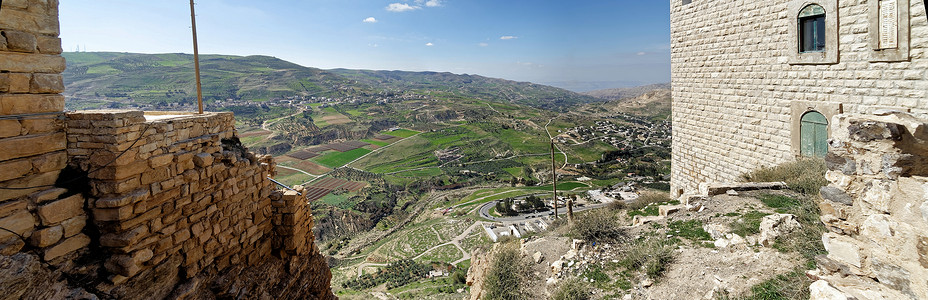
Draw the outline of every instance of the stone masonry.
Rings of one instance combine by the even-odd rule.
[[[834,118],[829,154],[825,157],[828,168],[827,177],[832,184],[822,188],[821,219],[829,230],[822,239],[828,254],[816,258],[819,268],[808,273],[811,278],[819,280],[811,286],[812,299],[928,299],[928,115],[914,115],[906,113],[885,111],[872,115],[840,115]]]
[[[24,249],[35,250],[44,260],[58,262],[67,260],[67,255],[90,244],[89,237],[82,232],[88,218],[82,209],[84,201],[82,196],[54,186],[67,162],[64,114],[64,97],[60,94],[64,89],[61,73],[65,68],[65,62],[61,55],[56,0],[40,1],[8,0],[2,2],[0,13],[0,229],[0,255],[12,255]]]
[[[928,112],[928,21],[922,0],[898,1],[907,14],[900,26],[909,24],[909,34],[900,33],[900,43],[910,46],[898,61],[885,62],[871,49],[873,4],[866,1],[815,1],[783,0],[761,1],[733,0],[699,0],[689,1],[671,0],[671,46],[673,114],[672,187],[674,194],[695,193],[700,183],[737,182],[739,175],[761,167],[777,165],[797,157],[798,123],[802,113],[811,110],[819,111],[829,118],[840,113],[870,113],[883,107],[918,113]],[[797,24],[795,7],[813,2],[829,8],[829,3],[837,3],[829,16],[837,15],[838,24],[830,24],[837,32],[837,61],[814,64],[801,64],[790,61]]]
[[[136,111],[89,111],[65,113],[61,72],[66,68],[59,41],[58,0],[3,0],[0,5],[0,299],[23,299],[334,299],[329,284],[331,275],[323,255],[318,252],[311,229],[314,223],[307,199],[298,191],[281,192],[266,178],[274,174],[275,162],[268,156],[256,157],[237,141],[232,113],[182,114],[169,115]]]

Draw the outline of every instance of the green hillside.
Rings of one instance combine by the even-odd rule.
[[[554,87],[471,75],[459,75],[447,73],[355,70],[324,70],[302,66],[272,57],[255,56],[200,55],[204,101],[227,100],[263,101],[297,96],[312,97],[345,98],[400,97],[406,95],[428,95],[434,97],[478,99],[495,102],[520,104],[549,109],[558,109],[601,100]],[[109,101],[130,102],[138,104],[169,103],[191,104],[196,98],[192,54],[146,54],[95,52],[63,53],[68,62],[64,75],[69,101]]]

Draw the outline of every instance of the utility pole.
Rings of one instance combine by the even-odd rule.
[[[197,93],[197,98],[198,104],[199,114],[203,114],[202,92],[200,76],[200,69],[198,55],[198,51],[197,38],[195,17],[194,0],[190,0],[191,19],[192,27],[193,44],[194,54],[195,70]]]
[[[554,150],[555,148],[554,143],[554,139],[552,138],[550,143],[550,147],[552,166],[552,174],[553,192],[552,191],[553,198],[554,214],[555,220],[558,216],[557,193],[556,166],[554,154]]]

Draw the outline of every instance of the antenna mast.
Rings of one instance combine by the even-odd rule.
[[[200,76],[200,69],[198,55],[198,51],[197,38],[195,17],[194,0],[190,0],[191,19],[192,27],[193,44],[194,54],[195,71],[196,75],[197,98],[198,104],[199,114],[203,114],[202,92]]]

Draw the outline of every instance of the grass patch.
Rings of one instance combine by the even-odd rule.
[[[381,141],[370,139],[363,139],[362,142],[365,142],[374,145],[382,147],[390,144],[389,142]]]
[[[356,149],[344,152],[332,152],[315,159],[315,161],[323,165],[334,168],[340,167],[372,151],[367,149],[361,148]]]
[[[780,195],[767,194],[763,194],[758,197],[759,200],[767,206],[775,209],[779,213],[786,213],[787,209],[801,205],[799,200],[788,196]]]
[[[417,134],[421,132],[405,129],[397,129],[399,130],[390,131],[386,131],[382,133],[398,137],[405,138],[406,138]]]
[[[730,227],[733,233],[737,234],[740,236],[745,237],[751,235],[756,234],[760,232],[759,226],[763,217],[769,215],[768,213],[764,213],[757,211],[751,211],[742,215],[741,219],[735,221],[730,224]]]
[[[705,231],[702,227],[703,223],[698,220],[691,220],[689,221],[676,221],[668,223],[668,229],[672,232],[677,236],[686,238],[695,241],[707,241],[712,239],[710,234]]]
[[[742,175],[742,180],[750,182],[785,182],[790,189],[803,194],[810,195],[817,194],[820,188],[828,183],[824,176],[827,169],[823,159],[819,158],[800,158],[795,161],[768,168],[762,168],[746,174]]]
[[[550,298],[554,300],[584,300],[591,299],[592,291],[586,283],[575,277],[564,281],[560,284],[555,292]]]
[[[622,252],[624,258],[617,263],[629,270],[639,270],[645,273],[649,277],[653,279],[659,278],[673,260],[673,244],[670,240],[666,240],[657,238],[646,238],[630,244]]]

